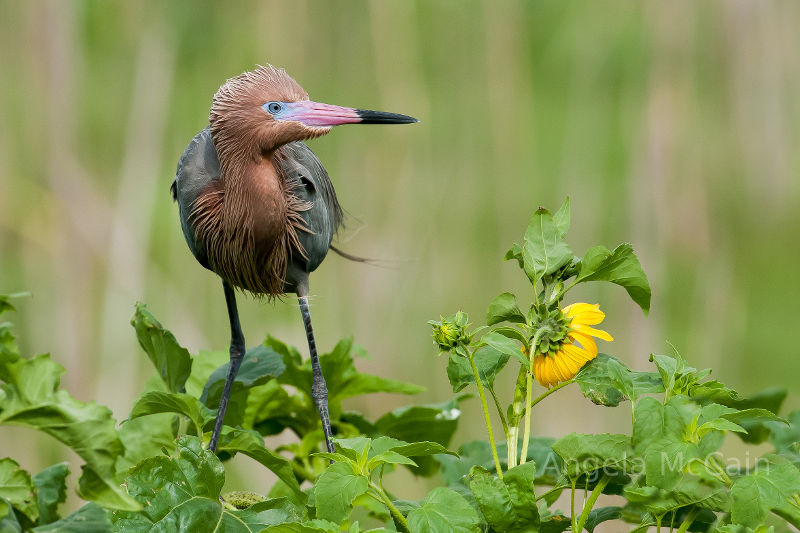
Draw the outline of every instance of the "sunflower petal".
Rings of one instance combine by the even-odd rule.
[[[592,337],[582,332],[578,331],[574,331],[569,333],[569,338],[578,341],[583,348],[592,355],[596,355],[598,353],[598,349],[596,344]]]
[[[596,337],[606,341],[613,341],[613,337],[605,331],[593,328],[588,325],[580,324],[576,324],[574,321],[571,327],[577,332]]]

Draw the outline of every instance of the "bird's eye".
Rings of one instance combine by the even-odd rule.
[[[280,103],[276,102],[269,102],[266,107],[267,107],[268,112],[274,115],[278,113],[282,110],[282,107]]]

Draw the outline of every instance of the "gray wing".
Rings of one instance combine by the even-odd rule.
[[[296,252],[292,252],[286,278],[290,288],[317,268],[326,256],[333,238],[343,221],[343,212],[328,174],[317,157],[307,145],[301,142],[293,142],[281,147],[283,168],[290,182],[295,184],[293,193],[299,198],[312,204],[311,208],[300,214],[311,232],[300,232],[298,236],[305,253],[305,258]]]
[[[316,269],[325,257],[335,234],[342,223],[343,213],[328,173],[311,149],[302,142],[294,142],[281,147],[283,169],[290,182],[294,184],[293,193],[301,199],[312,204],[312,208],[300,213],[310,232],[300,232],[299,239],[307,257],[295,252],[291,255],[286,277],[290,290],[300,280]],[[171,188],[174,200],[178,203],[180,220],[186,242],[196,259],[205,267],[210,269],[204,245],[195,239],[194,230],[189,219],[194,203],[208,184],[220,178],[220,164],[210,131],[207,127],[195,136],[185,150],[179,161],[175,179]]]
[[[211,269],[203,244],[195,239],[194,229],[189,219],[195,202],[202,192],[211,182],[220,179],[220,165],[211,135],[210,128],[206,127],[192,139],[179,160],[176,175],[171,187],[173,198],[178,203],[180,221],[186,242],[196,259],[206,268]]]

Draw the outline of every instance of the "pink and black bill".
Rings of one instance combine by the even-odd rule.
[[[263,104],[262,108],[276,120],[287,121],[295,121],[311,127],[327,127],[348,124],[405,124],[419,122],[416,118],[401,114],[344,107],[310,101],[290,102],[278,102],[274,101]]]

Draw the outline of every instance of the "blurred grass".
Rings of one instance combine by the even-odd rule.
[[[800,263],[799,94],[800,5],[789,2],[646,2],[303,1],[163,2],[0,0],[0,293],[27,289],[34,294],[14,318],[25,353],[49,351],[68,369],[63,382],[77,397],[110,405],[121,420],[151,372],[127,323],[139,298],[193,351],[227,346],[226,313],[218,279],[198,266],[185,246],[167,190],[183,147],[206,123],[212,94],[225,79],[266,61],[285,68],[319,101],[413,114],[422,122],[410,127],[344,127],[311,144],[333,176],[341,202],[352,215],[342,248],[383,261],[380,269],[329,258],[312,279],[314,321],[323,350],[350,334],[373,355],[363,369],[429,386],[421,401],[439,401],[450,397],[443,360],[435,358],[425,320],[463,308],[479,322],[491,297],[506,290],[529,294],[517,267],[500,261],[538,205],[556,208],[568,194],[573,200],[571,243],[577,254],[597,243],[633,242],[655,289],[652,314],[645,319],[621,290],[590,287],[573,294],[576,299],[602,303],[615,342],[605,348],[637,368],[645,367],[648,353],[668,351],[670,341],[696,366],[714,366],[716,377],[747,393],[775,383],[791,388],[790,404],[798,406],[800,360],[793,328],[800,289],[796,266]],[[545,408],[535,415],[535,432],[548,434],[625,428],[627,415],[588,406],[575,394],[565,393],[557,412]],[[268,333],[305,347],[298,311],[291,298],[272,306],[242,299],[243,328],[250,345]],[[14,455],[33,471],[64,453],[23,432],[20,439],[3,439],[0,455]],[[352,406],[374,417],[408,400],[384,396]],[[482,437],[477,406],[468,404],[459,440]]]

